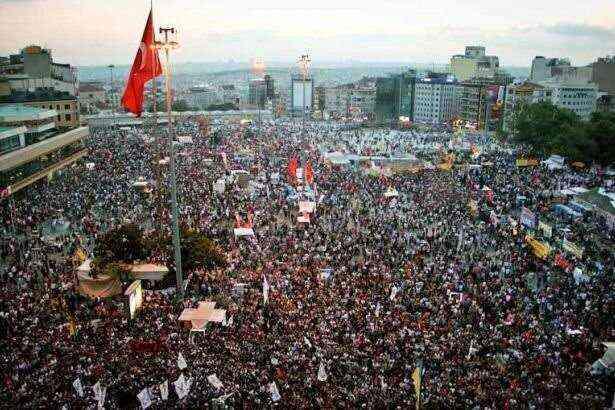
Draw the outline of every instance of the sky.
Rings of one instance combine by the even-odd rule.
[[[156,25],[172,25],[177,28],[180,47],[174,54],[174,62],[240,61],[260,58],[267,62],[286,63],[295,62],[301,54],[308,53],[314,64],[355,61],[372,62],[447,63],[451,55],[463,53],[465,45],[484,45],[489,55],[498,55],[502,66],[530,66],[533,56],[570,57],[574,64],[583,65],[592,62],[596,57],[615,53],[615,0],[437,0],[314,0],[301,2],[294,0],[227,1],[187,0],[154,0],[154,21]],[[139,43],[150,6],[150,0],[0,0],[0,56],[15,53],[27,44],[38,44],[52,49],[55,61],[77,65],[131,64]]]

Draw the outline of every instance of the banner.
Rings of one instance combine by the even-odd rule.
[[[551,251],[550,245],[539,241],[528,235],[525,238],[526,242],[532,247],[534,253],[538,258],[545,259],[547,258]]]
[[[299,201],[299,213],[313,213],[315,209],[316,205],[316,203],[312,201]]]
[[[523,207],[520,216],[520,220],[521,224],[527,227],[531,228],[535,228],[536,224],[536,219],[535,214],[525,207]]]
[[[186,368],[187,367],[187,363],[181,352],[180,352],[178,356],[177,363],[179,369],[182,370]]]
[[[160,384],[159,383],[159,387],[162,401],[166,401],[168,398],[168,391],[169,393],[168,386],[168,380],[164,380],[166,381]]]
[[[516,164],[519,168],[520,167],[537,166],[539,163],[537,159],[527,159],[519,158],[516,160]]]
[[[278,390],[277,386],[275,382],[273,382],[268,385],[268,389],[271,395],[271,400],[274,402],[276,402],[280,400],[281,398],[280,394]]]
[[[326,381],[328,377],[328,376],[326,373],[325,367],[323,362],[321,362],[319,366],[318,374],[317,375],[317,379],[322,382]]]
[[[181,400],[187,396],[190,390],[193,380],[192,378],[186,380],[183,374],[183,372],[175,382],[173,382],[178,398]]]
[[[575,255],[578,259],[582,259],[582,257],[584,250],[583,248],[575,244],[564,239],[562,246],[564,250]]]
[[[219,379],[215,373],[206,377],[208,381],[213,387],[217,389],[221,389],[223,388],[223,384],[222,383]]]
[[[142,409],[146,409],[151,406],[152,403],[151,396],[150,392],[148,388],[144,388],[137,396],[141,404]]]
[[[83,397],[84,395],[83,387],[79,378],[78,378],[74,380],[73,385],[79,397]]]
[[[551,238],[552,236],[552,227],[549,225],[541,221],[539,221],[538,225],[538,229],[542,231],[544,236],[548,238]]]

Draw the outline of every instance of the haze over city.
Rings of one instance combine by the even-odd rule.
[[[260,56],[270,62],[293,63],[298,53],[308,51],[314,58],[315,63],[355,61],[383,62],[446,63],[451,54],[460,53],[464,44],[488,44],[489,52],[500,57],[503,66],[527,66],[534,55],[566,55],[578,64],[589,64],[596,55],[606,55],[615,51],[615,3],[608,0],[590,0],[581,2],[572,0],[519,0],[512,2],[443,0],[438,2],[393,0],[373,1],[355,0],[292,2],[278,0],[221,2],[206,2],[198,0],[154,1],[156,24],[171,24],[178,28],[182,47],[176,54],[177,62],[228,61],[246,61],[255,56]],[[0,24],[4,31],[0,39],[0,52],[8,54],[24,44],[39,43],[54,50],[55,55],[76,65],[127,64],[132,57],[136,43],[133,32],[145,19],[149,1],[1,0],[0,5]]]

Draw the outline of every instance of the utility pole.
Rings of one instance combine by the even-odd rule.
[[[305,138],[305,124],[307,107],[306,102],[306,84],[309,77],[309,70],[311,61],[308,55],[306,54],[301,56],[298,62],[302,80],[303,90],[302,104],[303,104],[302,111],[303,109],[302,126],[302,134]]]
[[[178,42],[169,40],[169,34],[175,34],[175,29],[172,27],[161,27],[158,32],[164,36],[164,41],[160,42],[156,42],[156,47],[165,51],[166,61],[166,66],[164,71],[166,80],[166,107],[168,119],[168,126],[170,175],[172,214],[172,220],[173,242],[174,249],[177,290],[182,299],[184,292],[182,270],[179,224],[178,217],[177,189],[175,160],[174,149],[174,132],[171,109],[172,107],[171,70],[170,51],[179,47]]]

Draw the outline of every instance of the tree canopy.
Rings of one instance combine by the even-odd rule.
[[[532,104],[519,104],[514,111],[512,119],[512,127],[515,141],[528,146],[538,155],[547,155],[556,154],[564,156],[573,161],[594,162],[604,165],[609,165],[613,163],[615,156],[615,113],[594,113],[588,122],[582,121],[578,115],[572,111],[565,108],[560,108],[549,102],[543,102]]]

